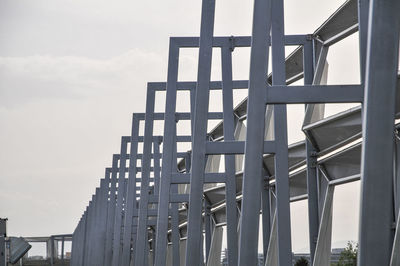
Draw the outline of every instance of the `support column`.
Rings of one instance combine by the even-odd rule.
[[[225,155],[225,163],[226,183],[225,187],[226,209],[226,216],[227,225],[226,227],[227,233],[228,265],[237,265],[238,261],[238,248],[237,225],[236,191],[235,155]],[[233,96],[232,73],[232,52],[229,48],[224,46],[221,51],[222,53],[221,60],[222,58],[222,84],[223,106],[223,127],[224,141],[234,141],[234,129]],[[234,42],[232,38],[230,42]]]
[[[211,245],[210,254],[206,265],[209,266],[220,265],[221,261],[222,236],[223,232],[223,231],[222,227],[215,227],[213,231]],[[227,265],[231,265],[233,264],[229,264]]]
[[[318,235],[319,222],[318,209],[318,201],[317,178],[317,171],[316,167],[317,159],[315,155],[316,151],[311,142],[306,137],[306,149],[307,177],[308,211],[309,233],[310,257],[311,264],[314,260],[314,257]],[[312,46],[308,41],[303,47],[303,59],[304,81],[304,85],[309,85],[313,83],[313,51]],[[308,108],[315,105],[306,105],[306,113]],[[321,52],[326,48],[322,47]],[[312,113],[310,115],[312,118]],[[310,117],[310,121],[312,120]]]
[[[261,185],[263,189],[261,193],[261,197],[262,219],[263,241],[263,253],[264,263],[266,260],[268,248],[268,245],[270,241],[271,231],[271,219],[270,198],[270,194],[269,179],[264,170],[264,177],[261,181]]]
[[[331,251],[332,224],[333,205],[334,185],[328,185],[324,199],[323,209],[319,228],[317,245],[316,246],[315,256],[313,260],[313,266],[321,266],[330,265]]]
[[[271,230],[271,235],[268,244],[268,248],[266,257],[265,262],[265,266],[273,266],[278,265],[278,255],[277,238],[277,234],[276,215],[276,211],[273,216]]]
[[[132,121],[131,140],[129,164],[128,182],[126,195],[125,210],[123,244],[122,251],[121,266],[130,265],[131,257],[131,242],[136,240],[132,238],[133,216],[136,209],[136,168],[138,143],[139,129],[139,119],[137,115],[133,113]]]
[[[96,261],[97,265],[104,265],[104,252],[106,235],[107,207],[108,196],[109,186],[109,177],[108,178],[102,179],[101,178],[100,185],[100,194],[99,209],[98,220],[98,240],[96,244],[97,248],[96,249],[96,257],[97,257]],[[109,175],[109,171],[106,170],[106,176]]]
[[[5,238],[2,236],[0,236],[0,266],[6,266],[5,247]]]
[[[115,154],[114,153],[112,162],[111,179],[110,196],[108,206],[107,229],[106,241],[105,254],[105,265],[111,265],[112,259],[112,255],[113,249],[112,251],[113,235],[114,223],[116,199],[116,185],[117,181],[118,167],[119,155]]]
[[[179,221],[179,203],[171,203],[171,231],[172,247],[172,251],[173,255],[172,258],[173,262],[173,266],[180,266],[180,242]],[[175,142],[173,154],[173,162],[177,162],[177,143]],[[176,194],[178,193],[178,184],[172,184],[171,187],[171,193]],[[176,172],[176,169],[175,171],[172,172]]]
[[[146,247],[145,245],[148,245],[148,239],[147,226],[148,214],[149,192],[149,185],[150,173],[151,159],[153,139],[153,124],[154,116],[155,94],[155,90],[148,90],[146,101],[146,107],[145,124],[144,135],[143,152],[142,165],[141,182],[140,197],[138,219],[138,229],[137,240],[135,254],[135,265],[144,265],[145,259],[147,258]]]
[[[360,225],[359,236],[359,251],[358,264],[363,266],[382,265],[389,265],[390,261],[393,239],[393,201],[392,197],[393,159],[394,120],[398,64],[399,32],[400,28],[398,11],[400,10],[400,2],[396,0],[379,1],[371,0],[370,5],[370,10],[366,64],[364,109],[363,118],[363,145],[361,169],[361,180],[362,184]]]
[[[192,160],[190,180],[190,192],[188,216],[186,259],[186,266],[191,266],[198,265],[204,261],[201,255],[202,248],[202,207],[204,176],[204,169],[206,161],[205,152],[205,144],[207,132],[207,128],[209,99],[209,86],[211,74],[211,65],[213,41],[213,36],[215,9],[215,0],[202,0],[202,6],[201,25],[199,47],[198,74],[197,79],[194,120],[192,139]]]
[[[119,261],[121,254],[121,239],[122,221],[123,203],[126,192],[125,189],[125,177],[127,150],[127,144],[131,137],[122,137],[121,139],[120,160],[118,180],[117,198],[116,205],[116,209],[114,219],[113,245],[113,249],[112,266],[119,266]]]
[[[167,84],[166,101],[166,108],[164,120],[163,154],[162,159],[162,168],[159,199],[158,202],[158,215],[156,231],[156,247],[155,266],[162,266],[166,265],[167,247],[168,217],[169,201],[171,177],[173,162],[173,158],[172,154],[174,149],[176,132],[175,115],[177,82],[178,74],[179,52],[179,48],[171,37],[170,41]]]
[[[278,252],[278,266],[287,266],[292,265],[291,236],[290,211],[289,175],[288,170],[288,150],[287,127],[287,114],[286,105],[280,104],[274,106],[274,124],[276,149],[275,160],[276,199],[276,214],[277,230]],[[286,85],[285,55],[284,34],[284,19],[283,0],[272,0],[272,19],[271,34],[272,56],[272,85]]]
[[[268,67],[268,58],[271,22],[271,0],[254,0],[252,39],[250,61],[250,70],[247,111],[247,127],[242,191],[243,195],[241,210],[239,257],[239,266],[252,265],[257,265],[258,261],[258,236],[261,189],[260,184],[262,177],[262,162],[264,134],[265,98],[265,91],[267,83]]]

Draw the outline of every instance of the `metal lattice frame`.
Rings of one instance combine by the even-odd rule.
[[[148,83],[146,114],[134,116],[131,137],[122,137],[121,154],[113,156],[113,167],[107,171],[74,232],[72,265],[196,265],[201,264],[214,265],[220,261],[222,226],[227,225],[228,265],[257,265],[259,218],[261,212],[264,257],[266,265],[292,265],[290,217],[290,202],[308,199],[310,257],[313,265],[328,265],[330,261],[332,226],[332,205],[335,186],[361,179],[362,185],[359,265],[399,265],[399,215],[400,173],[398,126],[394,135],[394,118],[399,117],[398,62],[399,19],[397,15],[400,5],[398,1],[348,0],[312,34],[284,36],[283,1],[255,0],[252,37],[213,37],[215,0],[203,0],[200,37],[172,37],[170,41],[167,83]],[[361,84],[349,85],[325,85],[327,66],[326,59],[329,47],[358,31],[360,36],[360,62]],[[288,146],[286,104],[302,103],[306,105],[303,129],[307,140]],[[179,49],[199,48],[198,76],[196,82],[178,82]],[[232,81],[232,54],[237,47],[251,47],[249,80]],[[222,70],[222,81],[210,82],[212,47],[221,48]],[[324,119],[324,103],[362,103],[362,107],[358,107]],[[223,90],[223,113],[208,112],[209,90]],[[177,90],[190,90],[191,113],[176,113]],[[143,152],[140,178],[136,177],[137,168],[140,119],[144,121]],[[165,114],[155,113],[155,92],[166,90]],[[192,136],[177,136],[176,127],[179,120],[191,120]],[[233,109],[233,89],[248,88],[248,98]],[[153,124],[155,120],[164,120],[164,137],[153,136]],[[179,153],[176,146],[181,142],[191,142],[192,150],[187,153]],[[297,49],[285,59],[284,48],[288,45],[299,45]],[[206,132],[209,119],[222,120],[212,131]],[[224,172],[220,172],[217,163],[219,156],[225,156]],[[268,75],[269,46],[271,47],[272,73]],[[162,148],[162,168],[157,162],[159,144]],[[127,157],[130,161],[127,183],[125,177]],[[182,194],[181,187],[190,184],[190,192]],[[303,77],[304,85],[288,86]],[[131,141],[131,153],[126,155],[126,144]],[[244,170],[238,168],[242,164],[240,154],[244,154]],[[136,194],[138,181],[141,182],[140,194]],[[150,172],[154,173],[154,184],[150,183]],[[157,157],[151,169],[151,159]],[[205,183],[220,184],[205,187]],[[244,130],[243,120],[248,122]],[[118,172],[118,191],[116,186]]]

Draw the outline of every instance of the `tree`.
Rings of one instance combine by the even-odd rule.
[[[357,260],[358,248],[358,244],[353,243],[349,241],[347,244],[346,248],[342,251],[339,258],[339,262],[335,265],[338,266],[357,266]]]
[[[303,257],[299,258],[296,262],[294,266],[308,266],[309,264],[307,259]]]

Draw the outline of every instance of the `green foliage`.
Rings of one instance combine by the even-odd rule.
[[[346,248],[341,252],[340,256],[339,261],[335,266],[357,266],[357,260],[358,248],[358,244],[353,243],[349,241],[347,244]]]
[[[308,266],[309,264],[307,259],[303,257],[299,258],[296,262],[294,266]]]

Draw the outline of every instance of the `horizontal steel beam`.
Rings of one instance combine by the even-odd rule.
[[[206,142],[206,154],[212,155],[221,154],[233,155],[234,154],[244,154],[245,142],[246,141],[222,141],[218,142]],[[267,154],[275,153],[275,142],[273,141],[264,141],[264,153]]]
[[[207,183],[225,183],[226,179],[226,174],[224,173],[205,173],[205,178],[204,182]],[[190,173],[173,173],[171,177],[171,184],[190,184]]]
[[[189,202],[189,194],[170,194],[170,203],[180,203]]]
[[[313,103],[358,103],[363,102],[364,94],[364,88],[360,85],[306,85],[302,86],[271,86],[266,89],[266,104],[290,104]]]

